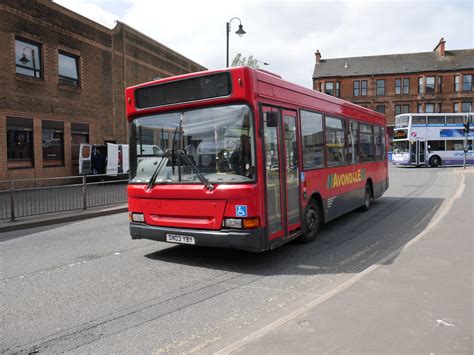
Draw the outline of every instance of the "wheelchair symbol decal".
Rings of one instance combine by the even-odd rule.
[[[247,217],[247,206],[245,205],[236,205],[236,217]]]

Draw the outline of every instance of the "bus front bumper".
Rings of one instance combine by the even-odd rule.
[[[151,226],[146,224],[130,222],[130,232],[132,239],[147,239],[164,242],[167,242],[167,235],[176,235],[180,236],[193,237],[195,242],[194,246],[220,247],[238,249],[254,252],[260,252],[267,249],[266,232],[264,228],[260,228],[248,230],[209,230],[185,229],[166,227]]]

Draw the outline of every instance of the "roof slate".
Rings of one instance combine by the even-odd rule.
[[[464,69],[474,69],[474,49],[466,49],[464,50],[454,50],[445,52],[445,57],[442,57],[435,52],[429,52],[386,55],[329,59],[321,59],[320,63],[315,64],[313,75],[313,79],[328,77],[342,77],[393,74],[434,71],[450,71]]]

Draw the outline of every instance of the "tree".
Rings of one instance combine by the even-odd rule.
[[[258,63],[258,59],[253,57],[253,55],[248,56],[248,59],[247,57],[243,57],[241,53],[237,53],[232,62],[231,66],[235,67],[236,66],[249,66],[247,67],[258,69],[259,67]]]

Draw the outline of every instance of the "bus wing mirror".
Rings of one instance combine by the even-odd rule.
[[[278,125],[278,116],[277,112],[267,112],[266,115],[266,126],[269,127],[277,127]]]

